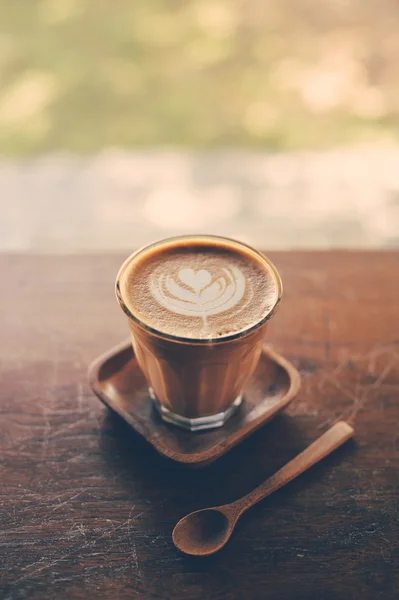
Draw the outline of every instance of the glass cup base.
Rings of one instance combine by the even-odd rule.
[[[168,423],[190,431],[198,431],[222,427],[225,423],[237,410],[240,406],[243,399],[242,395],[238,396],[230,406],[223,412],[217,413],[217,414],[194,418],[190,418],[179,415],[173,412],[161,404],[157,398],[152,388],[149,388],[149,395],[155,407],[163,420]]]

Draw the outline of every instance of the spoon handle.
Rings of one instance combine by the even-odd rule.
[[[343,421],[337,423],[321,436],[301,453],[283,467],[272,476],[248,494],[229,505],[227,505],[237,518],[249,508],[286,484],[325,457],[354,435],[354,430],[350,425]]]

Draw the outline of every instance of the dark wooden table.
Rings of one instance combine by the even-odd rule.
[[[91,359],[127,337],[126,323],[113,295],[113,280],[123,256],[65,257],[1,256],[1,420],[0,597],[10,600],[33,598],[38,600],[71,599],[259,599],[332,600],[398,598],[399,440],[399,253],[299,253],[271,253],[284,278],[285,299],[271,326],[269,340],[299,367],[304,385],[288,410],[209,468],[192,471],[164,460],[99,403],[87,386],[86,371]],[[356,427],[356,439],[243,516],[231,543],[216,556],[198,560],[181,554],[172,545],[171,532],[176,521],[186,513],[200,507],[231,501],[263,480],[339,419],[347,419]]]

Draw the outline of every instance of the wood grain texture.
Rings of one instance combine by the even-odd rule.
[[[0,298],[1,370],[0,407],[1,484],[0,494],[0,596],[8,600],[87,599],[259,599],[294,600],[391,599],[398,597],[399,317],[399,253],[292,253],[269,254],[282,274],[286,295],[269,331],[269,341],[299,368],[302,376],[302,390],[285,412],[211,466],[199,471],[186,469],[164,460],[119,419],[111,416],[90,391],[86,378],[87,365],[99,354],[125,338],[128,329],[113,294],[113,278],[124,256],[68,257],[1,256],[0,262],[3,284]],[[229,544],[220,553],[205,559],[184,556],[175,549],[170,536],[174,525],[184,514],[203,507],[222,504],[244,495],[293,457],[333,423],[344,418],[356,427],[356,438],[243,516]]]

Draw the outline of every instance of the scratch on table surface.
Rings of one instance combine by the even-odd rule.
[[[90,547],[94,547],[98,541],[110,534],[126,526],[126,522],[123,523],[115,527],[110,528],[105,531],[94,540],[93,541],[89,541],[72,549],[70,552],[66,552],[56,559],[50,561],[45,564],[40,566],[32,571],[23,575],[15,580],[13,584],[18,584],[27,579],[35,576],[45,570],[51,568],[60,562],[85,549]],[[25,572],[32,567],[35,567],[46,560],[46,556],[22,568],[21,571]]]
[[[341,385],[336,377],[328,376],[328,375],[324,378],[328,381],[338,390],[345,396],[349,399],[356,403],[359,401],[359,397],[354,394],[349,390],[348,390],[341,386]]]
[[[63,502],[60,503],[56,506],[49,512],[53,512],[60,509],[62,507],[66,505],[73,500],[91,488],[86,488],[81,490]]]
[[[363,409],[372,398],[374,392],[382,387],[388,377],[399,364],[399,355],[396,350],[396,344],[386,344],[382,346],[377,345],[369,352],[365,354],[348,354],[342,358],[334,369],[330,373],[326,372],[319,382],[318,388],[321,393],[327,381],[332,385],[345,397],[352,402],[340,414],[333,419],[329,418],[319,425],[318,429],[323,428],[333,420],[347,420],[353,424],[355,418],[359,411]],[[359,380],[354,383],[354,391],[340,384],[340,380],[343,379],[342,372],[350,367],[350,365],[356,365],[366,362],[366,369],[358,368]],[[386,354],[386,363],[381,372],[377,376],[376,369],[376,363],[377,359],[385,358]],[[360,377],[362,373],[374,378],[373,382],[361,383]]]
[[[84,423],[87,423],[88,418],[86,416],[74,421],[58,429],[48,436],[48,439],[51,440],[55,438],[63,435],[64,433],[73,429]]]
[[[37,500],[43,501],[43,495],[39,493],[34,492],[26,488],[21,486],[20,489],[21,492],[25,497],[22,498],[22,502],[29,503],[22,511],[31,509],[31,503]],[[62,503],[61,504],[61,500],[66,496],[70,495],[70,490],[62,492],[55,492],[46,496],[46,500],[51,503],[58,501],[60,504],[56,506],[54,510],[58,509],[63,505],[70,501],[75,495],[70,498]],[[94,498],[98,499],[92,491],[92,487],[87,487],[80,490],[78,494],[89,492]],[[22,527],[30,527],[31,525],[27,524]],[[8,494],[11,495],[11,490]]]
[[[41,443],[45,445],[44,453],[47,453],[47,447],[50,441],[51,440],[63,434],[64,432],[74,428],[81,424],[90,422],[92,427],[95,420],[95,425],[98,430],[101,426],[101,415],[98,415],[96,411],[90,411],[84,414],[85,416],[62,427],[51,433],[52,426],[48,418],[48,414],[52,414],[49,407],[45,406],[42,410],[44,425],[45,430],[42,442]],[[9,445],[2,448],[3,455],[14,453],[21,451],[29,444],[33,442],[38,443],[38,434],[35,432],[34,434],[12,441]],[[68,415],[73,411],[68,411]],[[30,431],[33,428],[29,427]]]
[[[60,416],[61,411],[53,409],[63,391],[62,387],[58,387],[59,383],[59,351],[58,340],[54,340],[51,363],[50,363],[47,376],[48,385],[41,387],[42,404],[41,407],[41,425],[42,429],[41,450],[41,456],[46,457],[49,452],[50,441],[54,438],[59,436],[70,429],[76,427],[85,421],[96,419],[99,428],[101,424],[96,410],[87,412],[88,407],[85,404],[83,399],[90,395],[85,392],[85,386],[81,381],[77,385],[77,391],[76,398],[77,410],[66,410],[64,414],[74,414],[83,415],[85,412],[84,418],[76,420],[55,431],[51,417],[54,415]],[[22,450],[28,444],[33,441],[39,441],[36,433],[11,442],[7,447],[2,449],[3,454],[16,449]],[[31,434],[33,430],[33,426],[27,426]],[[35,404],[40,408],[40,401]]]
[[[39,533],[43,532],[43,527],[47,526],[50,522],[50,520],[48,521],[44,518],[41,522],[37,522],[26,525],[26,524],[16,527],[8,527],[4,530],[0,530],[0,535],[5,537],[10,534],[15,534],[20,532]],[[78,525],[75,523],[73,523],[72,527],[67,531],[65,535],[58,535],[58,540],[70,540],[78,535],[82,534],[86,537],[86,529],[84,528],[83,523]],[[51,512],[46,516],[51,517]],[[25,540],[23,544],[27,543]],[[101,529],[97,530],[101,532]],[[2,545],[1,541],[0,545]]]
[[[127,521],[127,526],[128,538],[130,543],[132,554],[133,561],[135,565],[139,578],[143,580],[143,573],[141,570],[139,563],[137,551],[135,542],[131,535],[130,525],[132,518],[132,513],[136,505],[133,505],[130,510],[129,515]],[[140,515],[136,515],[136,519]]]
[[[77,455],[75,455],[69,458],[64,462],[68,463],[76,463],[83,459],[87,459],[87,452],[83,453],[81,453]]]
[[[399,347],[397,343],[393,342],[389,344],[376,345],[372,350],[367,356],[368,361],[368,365],[367,369],[370,375],[375,374],[376,368],[376,361],[379,357],[385,353],[389,353],[397,362],[399,365]]]
[[[78,414],[83,412],[83,400],[85,396],[84,394],[84,390],[82,382],[79,382],[77,386],[77,396],[76,398]]]
[[[47,406],[43,406],[42,408],[42,412],[43,418],[45,425],[42,444],[41,453],[42,459],[46,456],[48,448],[50,432],[51,432],[51,426],[50,421],[48,417],[47,410]]]
[[[77,533],[83,535],[87,540],[87,536],[85,527],[82,521],[81,523],[75,524],[75,526],[71,528],[70,532],[72,533],[75,528]]]
[[[157,536],[153,539],[152,539],[150,543],[153,544],[155,543],[160,539],[164,537],[161,533],[160,535]]]
[[[331,317],[328,311],[324,311],[324,315],[325,335],[325,360],[328,361],[330,357],[332,330],[334,326],[334,324],[331,319]]]
[[[371,384],[371,388],[376,388],[380,386],[387,378],[390,373],[394,367],[397,360],[398,360],[396,356],[394,356],[384,369],[377,379]]]
[[[390,545],[390,541],[389,540],[384,534],[381,530],[378,530],[378,532],[381,538],[382,537],[385,541],[386,542]]]
[[[44,395],[46,402],[42,409],[43,420],[45,424],[45,428],[42,443],[41,454],[44,458],[47,454],[49,445],[50,433],[52,428],[50,420],[48,416],[48,411],[50,411],[54,402],[55,391],[58,385],[59,373],[59,343],[57,338],[55,338],[51,356],[52,356],[51,363],[52,368],[49,377],[50,387],[45,388]]]

